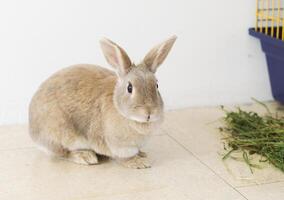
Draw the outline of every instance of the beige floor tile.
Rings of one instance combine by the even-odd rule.
[[[253,186],[249,187],[239,188],[237,189],[243,194],[250,200],[280,200],[284,199],[284,182],[280,182],[278,183],[274,183],[262,185]]]
[[[161,136],[153,136],[145,148],[153,162],[153,167],[145,170],[136,170],[124,168],[113,162],[107,162],[100,165],[88,167],[75,164],[49,157],[36,149],[31,148],[0,151],[0,200],[6,200],[16,199],[27,200],[45,200],[100,199],[145,199],[149,200],[154,199],[190,199],[195,200],[208,199],[212,200],[243,199],[243,197],[220,179],[216,175],[170,138],[166,135]]]
[[[106,195],[99,197],[90,197],[86,198],[72,199],[73,200],[149,200],[153,199],[158,200],[176,200],[174,199],[181,200],[189,200],[189,197],[177,188],[175,187],[164,187],[166,188],[154,189],[156,190],[140,191],[131,191],[130,190],[128,194],[120,194]]]
[[[35,146],[31,139],[30,138],[28,132],[28,126],[26,125],[14,125],[12,126],[0,126],[0,151],[3,150],[15,149],[22,148],[33,147]]]
[[[191,151],[195,156],[212,169],[220,176],[232,185],[235,186],[241,186],[272,182],[284,180],[284,174],[270,165],[268,166],[264,166],[262,170],[254,169],[253,175],[247,165],[243,162],[227,159],[226,161],[222,161],[222,155],[225,153],[223,149],[222,136],[218,130],[222,123],[220,119],[225,115],[222,110],[218,108],[190,108],[190,109],[168,112],[167,119],[172,122],[166,125],[169,127],[167,133],[181,144]],[[261,113],[265,113],[265,109],[261,106],[255,104],[251,105],[241,106],[245,109],[257,111]],[[272,111],[276,110],[278,104],[274,103],[268,103]]]

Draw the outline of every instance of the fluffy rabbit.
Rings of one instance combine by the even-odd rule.
[[[122,165],[132,168],[148,168],[150,165],[147,159],[146,153],[140,151],[140,148],[144,141],[161,123],[163,119],[163,101],[158,90],[158,85],[155,77],[155,73],[159,65],[164,61],[177,38],[174,36],[153,48],[145,57],[141,63],[137,65],[133,64],[124,50],[116,44],[108,39],[104,39],[100,41],[101,47],[105,57],[109,64],[115,69],[116,73],[107,69],[94,65],[82,64],[69,67],[57,72],[44,82],[33,97],[29,109],[29,124],[30,134],[33,140],[50,153],[76,163],[90,165],[98,163],[97,155],[104,155],[118,160]]]

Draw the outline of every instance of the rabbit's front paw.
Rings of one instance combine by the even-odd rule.
[[[91,165],[98,164],[98,159],[95,152],[91,150],[74,150],[76,151],[71,151],[69,155],[68,156],[67,160],[74,162],[78,164],[87,165]]]
[[[138,154],[138,155],[135,156],[131,158],[121,161],[121,163],[124,167],[136,169],[141,169],[150,168],[151,166],[149,160],[145,157],[143,157]]]

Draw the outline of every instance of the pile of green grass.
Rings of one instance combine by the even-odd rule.
[[[237,111],[227,111],[222,107],[226,115],[224,119],[225,123],[225,126],[220,128],[220,131],[227,133],[224,139],[226,141],[228,148],[224,148],[228,151],[222,159],[226,159],[230,156],[232,152],[237,151],[241,151],[243,160],[247,163],[252,171],[251,167],[256,167],[259,165],[252,164],[250,161],[250,156],[253,154],[259,154],[261,157],[260,162],[269,162],[279,169],[284,173],[284,117],[278,116],[278,113],[271,113],[267,107],[267,106],[261,103],[266,108],[268,112],[266,116],[261,116],[254,112],[248,112],[238,108]]]

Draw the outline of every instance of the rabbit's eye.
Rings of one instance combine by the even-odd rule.
[[[129,81],[127,89],[128,91],[128,93],[132,93],[133,88],[131,83]]]
[[[157,89],[158,88],[158,84],[156,84]]]

